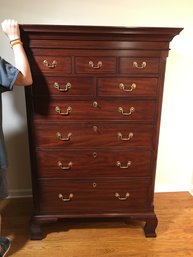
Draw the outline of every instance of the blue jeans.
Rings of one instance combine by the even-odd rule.
[[[8,195],[8,190],[7,175],[7,170],[5,169],[0,169],[0,199],[5,199]]]

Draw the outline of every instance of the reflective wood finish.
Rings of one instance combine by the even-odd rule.
[[[154,209],[153,197],[160,119],[165,67],[170,40],[182,30],[178,28],[134,28],[70,26],[22,25],[22,39],[31,64],[35,84],[30,88],[26,88],[26,96],[33,185],[34,209],[31,222],[31,239],[39,239],[43,237],[41,225],[45,223],[54,222],[64,218],[124,217],[137,219],[145,222],[144,230],[146,237],[156,237],[157,218]]]
[[[29,219],[32,209],[32,198],[14,199],[7,199],[3,208],[1,204],[3,216],[3,223],[2,234],[11,237],[12,243],[8,256],[21,257],[30,257],[35,256],[42,257],[55,255],[57,250],[57,256],[62,257],[66,256],[71,257],[73,256],[80,257],[90,256],[95,257],[103,256],[114,257],[137,257],[142,256],[171,257],[172,252],[177,257],[192,257],[193,249],[193,197],[187,192],[178,192],[174,193],[155,193],[155,208],[159,221],[159,225],[157,229],[158,238],[144,238],[141,227],[143,223],[139,221],[131,219],[116,218],[106,219],[102,218],[98,219],[75,219],[61,220],[57,223],[54,223],[44,227],[44,240],[38,241],[33,241],[29,239]]]

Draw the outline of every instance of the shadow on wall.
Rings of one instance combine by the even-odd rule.
[[[27,136],[25,131],[23,130],[24,131],[17,132],[11,135],[10,135],[6,138],[6,142],[8,158],[9,165],[8,168],[8,174],[9,188],[10,196],[14,197],[19,196],[27,196],[25,195],[31,192],[31,180],[28,149],[26,149],[27,143]]]
[[[9,186],[10,196],[25,196],[26,192],[31,192],[31,180],[29,158],[27,125],[25,107],[24,88],[15,87],[13,92],[4,93],[3,98],[3,110],[4,130],[5,140],[9,164],[8,169],[8,180]]]

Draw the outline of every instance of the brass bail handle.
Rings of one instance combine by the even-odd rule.
[[[126,88],[126,85],[124,83],[120,83],[119,86],[120,89],[125,92],[132,92],[135,88],[136,90],[136,86],[137,87],[135,83],[132,83],[130,86],[130,88]]]
[[[128,161],[126,165],[124,166],[125,165],[121,165],[123,164],[119,161],[118,160],[116,164],[118,165],[116,166],[122,169],[126,169],[130,167],[131,165],[131,161]]]
[[[129,110],[129,112],[124,112],[124,110],[121,106],[120,108],[119,106],[118,111],[121,112],[122,115],[129,116],[135,111],[135,108],[133,107],[132,106]]]
[[[68,137],[63,137],[61,133],[59,132],[57,132],[56,135],[57,139],[61,140],[62,141],[70,141],[71,137],[72,137],[72,133],[70,131],[67,136]]]
[[[138,69],[145,69],[147,65],[147,64],[144,60],[141,64],[140,66],[137,62],[133,62],[133,67],[137,68]]]
[[[96,65],[95,65],[93,61],[89,61],[89,67],[90,67],[94,69],[100,69],[102,66],[102,61],[98,61]]]
[[[74,197],[73,193],[70,193],[68,197],[65,198],[63,195],[64,194],[59,193],[58,197],[60,197],[58,198],[65,202],[72,201],[70,200]]]
[[[68,81],[66,85],[64,85],[64,88],[61,88],[60,84],[58,82],[54,82],[53,87],[59,91],[62,92],[68,92],[69,90],[70,88],[71,90],[71,83],[69,82]]]
[[[55,109],[56,112],[63,116],[65,116],[69,115],[72,111],[72,107],[70,106],[67,107],[66,112],[62,112],[60,107],[58,106],[56,106]]]
[[[127,200],[129,198],[130,194],[127,192],[125,195],[125,197],[121,197],[119,193],[115,193],[115,197],[122,201]]]
[[[57,163],[59,168],[63,170],[67,170],[71,169],[72,165],[72,162],[69,162],[67,166],[64,166],[62,162],[61,161],[57,161],[59,162]]]
[[[56,59],[55,61],[54,59],[51,64],[46,60],[45,60],[42,62],[44,63],[42,64],[50,69],[54,69],[56,67],[57,63]]]
[[[119,139],[123,141],[128,141],[132,139],[134,135],[133,132],[130,132],[128,135],[128,137],[123,137],[122,133],[120,132],[117,133],[118,139]]]

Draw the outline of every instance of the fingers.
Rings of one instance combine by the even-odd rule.
[[[8,36],[10,40],[13,40],[17,38],[20,38],[20,34],[19,25],[17,21],[13,19],[6,19],[1,23],[2,29],[7,36]]]

